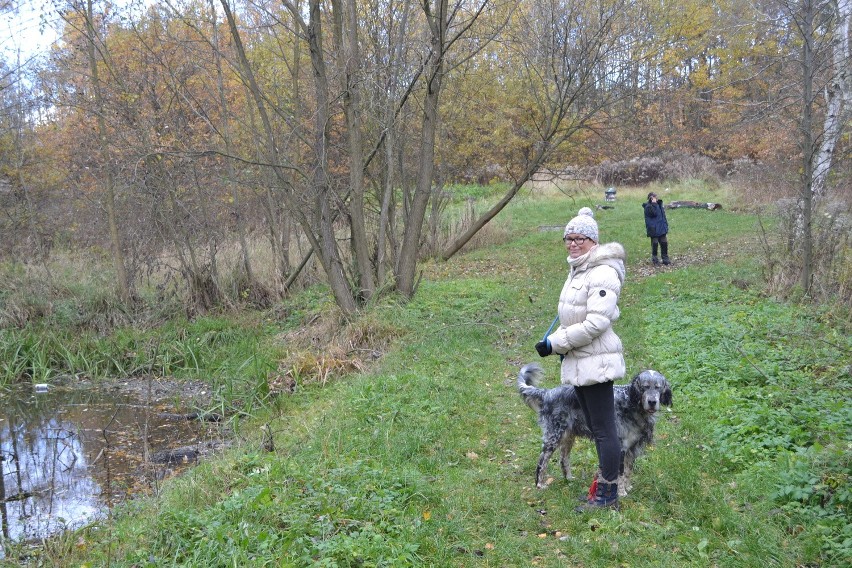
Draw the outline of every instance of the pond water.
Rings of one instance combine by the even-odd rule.
[[[106,515],[110,508],[134,495],[156,491],[161,480],[195,464],[198,458],[217,446],[220,435],[218,425],[190,418],[192,410],[178,409],[173,406],[111,388],[76,389],[43,385],[17,388],[0,387],[0,521],[2,528],[0,539],[0,558],[4,557],[2,546],[3,541],[30,541],[83,525]]]

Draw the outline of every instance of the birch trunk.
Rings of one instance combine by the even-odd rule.
[[[105,179],[103,184],[104,196],[104,206],[106,211],[109,235],[111,245],[113,266],[115,271],[119,294],[123,303],[129,306],[132,300],[132,293],[126,269],[126,264],[122,242],[118,230],[115,190],[115,179],[109,157],[109,145],[107,139],[107,131],[104,115],[104,104],[99,75],[99,69],[96,53],[96,35],[94,27],[94,14],[92,0],[87,0],[86,5],[85,24],[87,39],[87,53],[91,76],[91,84],[94,98],[98,136],[99,149],[103,163],[105,174]]]

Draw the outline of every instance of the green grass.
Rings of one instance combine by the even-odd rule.
[[[558,196],[520,199],[499,217],[513,235],[506,243],[460,255],[447,263],[430,265],[413,302],[384,301],[364,315],[406,332],[373,369],[281,396],[259,420],[238,429],[238,443],[225,455],[168,484],[161,499],[129,502],[108,521],[48,545],[34,564],[64,566],[543,566],[755,567],[841,566],[852,550],[849,483],[852,418],[848,396],[850,383],[848,318],[838,311],[779,303],[761,293],[759,263],[749,245],[757,231],[754,217],[728,211],[670,210],[672,268],[654,272],[647,267],[648,247],[640,204],[645,192],[620,190],[616,209],[597,212],[603,240],[620,240],[628,250],[628,272],[617,330],[624,340],[630,374],[650,366],[664,373],[674,386],[674,407],[659,419],[656,444],[637,463],[635,487],[618,512],[578,515],[572,511],[592,476],[596,459],[590,442],[579,442],[574,454],[576,481],[555,480],[547,490],[536,490],[532,481],[541,438],[533,414],[518,398],[514,379],[520,364],[538,359],[533,347],[552,320],[566,268],[561,232],[538,230],[541,226],[562,225],[585,203]],[[186,342],[201,344],[225,377],[236,381],[246,370],[234,362],[248,357],[244,333],[222,321],[165,327],[161,343],[186,351]],[[254,328],[259,360],[269,366],[279,348],[274,337],[304,319],[294,317]],[[261,452],[257,425],[267,423],[274,433],[275,453]],[[549,386],[557,384],[557,360],[543,360]],[[296,304],[308,311],[316,299]],[[689,200],[702,194],[690,185]],[[227,357],[229,344],[241,355]]]
[[[22,330],[0,328],[0,385],[26,381],[37,383],[63,383],[71,385],[82,379],[97,381],[132,376],[174,377],[180,379],[200,379],[208,382],[217,394],[212,402],[222,411],[238,403],[242,412],[250,412],[266,403],[265,384],[283,349],[266,339],[274,331],[260,318],[250,314],[244,316],[199,318],[193,321],[175,320],[154,329],[136,329],[124,327],[108,335],[44,325],[30,326]]]

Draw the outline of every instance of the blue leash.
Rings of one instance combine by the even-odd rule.
[[[556,324],[559,320],[559,316],[557,315],[550,326],[547,331],[544,335],[542,341],[546,341],[547,338],[550,333]]]

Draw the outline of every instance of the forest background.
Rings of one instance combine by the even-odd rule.
[[[745,192],[786,202],[789,274],[772,276],[781,290],[796,282],[806,294],[837,293],[837,243],[815,241],[819,234],[834,235],[849,194],[849,2],[724,1],[711,3],[508,1],[359,2],[341,1],[108,3],[86,0],[44,4],[47,21],[59,21],[58,39],[43,58],[3,60],[0,125],[0,255],[16,268],[5,276],[3,325],[23,326],[51,312],[50,296],[73,295],[73,283],[57,275],[59,256],[103,290],[92,326],[105,327],[176,313],[197,314],[238,305],[268,306],[295,288],[325,281],[343,313],[351,314],[381,293],[415,294],[422,258],[449,258],[469,242],[531,179],[553,177],[606,187],[691,178],[738,179]],[[485,211],[446,212],[454,183],[506,183],[504,196]],[[822,279],[814,267],[830,266]]]

